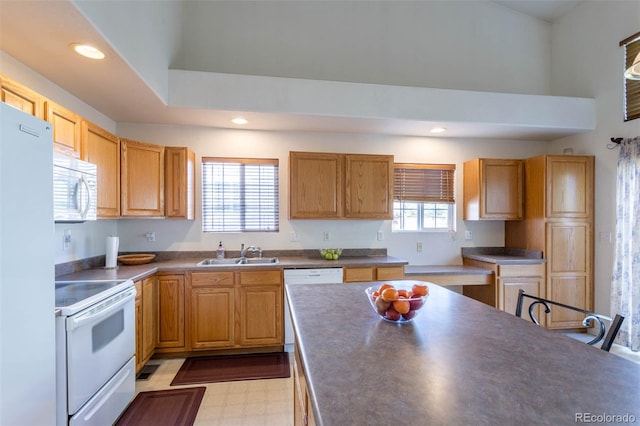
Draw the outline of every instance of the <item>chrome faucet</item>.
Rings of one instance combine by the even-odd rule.
[[[258,252],[259,258],[262,258],[262,249],[259,247],[253,246],[253,245],[246,248],[245,247],[244,243],[241,244],[240,256],[241,258],[245,258],[247,252],[251,252],[254,253]]]

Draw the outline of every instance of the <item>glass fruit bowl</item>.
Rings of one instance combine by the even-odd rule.
[[[330,248],[325,248],[319,250],[321,257],[325,259],[326,260],[338,260],[342,252],[342,249]]]
[[[428,298],[429,290],[427,285],[420,283],[394,284],[384,283],[380,285],[368,287],[365,292],[373,310],[380,318],[386,321],[396,323],[406,323],[411,321],[420,313]]]

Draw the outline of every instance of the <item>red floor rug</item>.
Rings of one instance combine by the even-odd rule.
[[[248,380],[282,378],[290,378],[290,366],[287,352],[253,354],[195,357],[187,358],[174,378],[171,384],[172,386],[179,385]]]
[[[160,426],[164,425],[179,426],[193,426],[198,410],[206,389],[205,387],[189,388],[140,392],[134,399],[117,422],[115,426]]]

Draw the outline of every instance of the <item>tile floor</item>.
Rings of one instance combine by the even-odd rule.
[[[136,392],[187,387],[203,386],[207,388],[196,418],[195,426],[205,425],[210,426],[274,426],[293,426],[293,378],[281,379],[254,380],[179,386],[169,386],[183,362],[184,358],[175,359],[153,359],[147,364],[159,364],[158,369],[146,380],[136,380]]]

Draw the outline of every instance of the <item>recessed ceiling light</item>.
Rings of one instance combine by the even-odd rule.
[[[434,133],[441,133],[446,131],[446,128],[442,127],[435,127],[429,130],[431,131],[429,132]]]
[[[243,125],[248,123],[248,122],[245,118],[239,117],[237,117],[231,120],[234,124]]]
[[[102,59],[106,56],[102,51],[92,46],[84,44],[77,44],[79,43],[71,45],[75,52],[81,55],[91,59]]]

